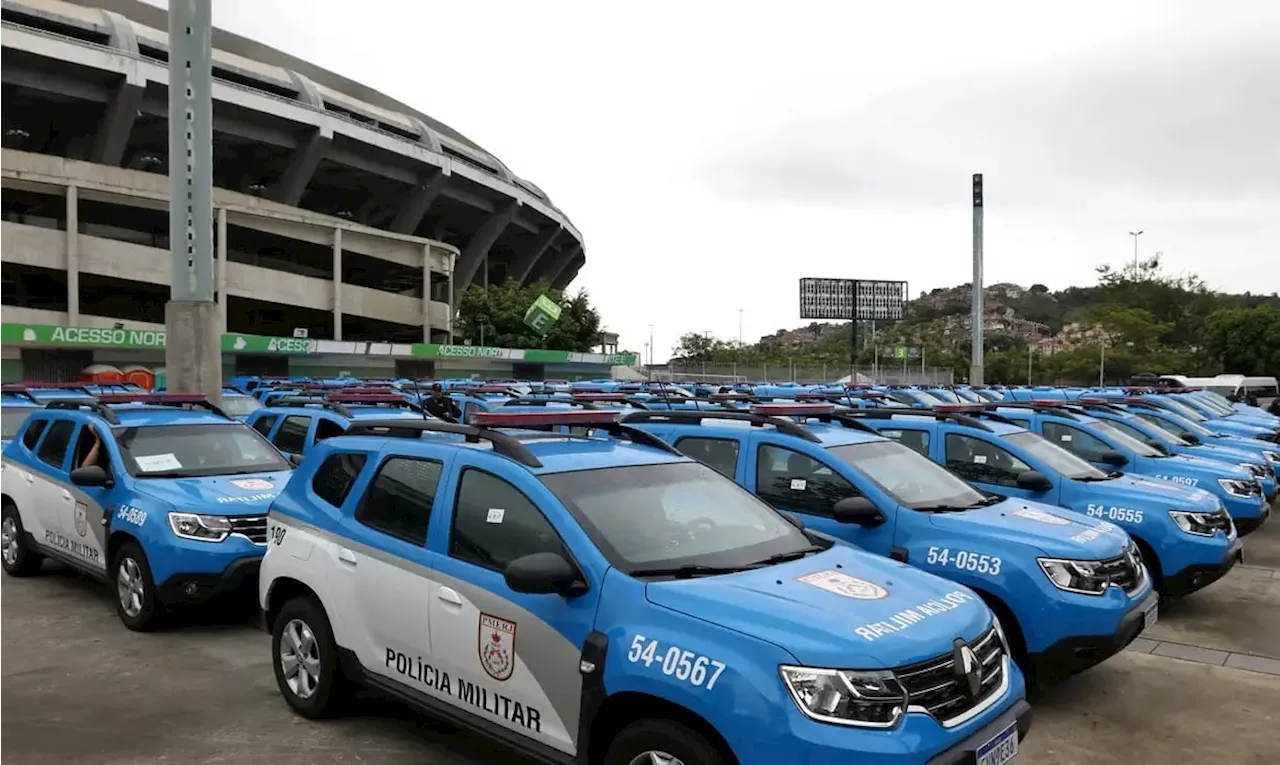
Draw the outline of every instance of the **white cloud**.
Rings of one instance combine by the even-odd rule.
[[[1280,53],[1241,42],[1280,39],[1280,6],[1235,0],[1214,5],[1156,0],[1048,6],[1022,2],[808,3],[657,2],[647,4],[294,0],[218,0],[214,23],[363,82],[454,126],[544,189],[586,237],[588,260],[576,283],[589,289],[625,347],[639,351],[653,323],[659,361],[686,330],[736,337],[741,307],[746,340],[797,324],[796,280],[804,275],[908,279],[912,292],[969,281],[969,172],[987,173],[986,279],[1062,286],[1092,282],[1094,264],[1132,257],[1131,228],[1145,228],[1143,251],[1162,250],[1171,269],[1199,271],[1215,288],[1269,292],[1280,288],[1280,220],[1275,214],[1280,163],[1275,110],[1252,109],[1276,92]],[[1088,131],[1072,131],[1072,117],[1087,123]]]

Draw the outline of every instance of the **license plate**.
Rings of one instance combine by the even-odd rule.
[[[976,752],[976,765],[1004,765],[1014,760],[1018,752],[1018,730],[1017,723],[1014,723],[990,740],[978,748]]]
[[[1147,610],[1144,614],[1144,631],[1149,629],[1156,624],[1158,617],[1158,603]]]

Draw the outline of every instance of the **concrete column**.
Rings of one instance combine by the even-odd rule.
[[[448,326],[447,328],[449,337],[448,342],[452,344],[454,337],[456,313],[456,301],[454,273],[456,268],[457,254],[450,251],[448,258],[448,303],[449,307],[448,314]]]
[[[228,298],[226,290],[227,252],[227,212],[225,208],[217,208],[216,213],[216,284],[217,300],[219,307],[221,333],[227,333]]]
[[[422,276],[423,280],[422,297],[423,343],[431,343],[431,325],[430,314],[431,292],[431,249],[429,244],[423,244],[423,263]]]
[[[342,228],[334,228],[333,248],[333,340],[342,340],[342,319],[343,315],[342,306]]]
[[[66,263],[68,302],[68,320],[71,325],[78,325],[80,312],[80,272],[78,218],[78,188],[74,185],[68,185],[66,192]]]

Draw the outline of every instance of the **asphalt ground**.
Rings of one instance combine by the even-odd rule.
[[[196,613],[190,625],[157,634],[136,634],[123,629],[103,588],[47,562],[45,574],[24,581],[0,575],[0,762],[27,765],[169,765],[173,763],[271,763],[277,765],[360,763],[395,765],[497,765],[524,761],[480,738],[374,698],[362,701],[353,717],[316,723],[292,715],[278,694],[270,665],[269,637],[250,623]],[[1035,720],[1016,765],[1274,765],[1280,761],[1280,526],[1274,521],[1246,539],[1246,564],[1195,596],[1163,603],[1159,623],[1124,653],[1050,690],[1035,705]]]

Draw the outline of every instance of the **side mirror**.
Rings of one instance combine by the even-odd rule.
[[[1169,455],[1170,453],[1169,449],[1164,444],[1155,438],[1146,440],[1147,445],[1148,445],[1165,455]]]
[[[799,530],[804,532],[805,528],[805,524],[801,519],[790,513],[786,512],[779,513],[789,522]]]
[[[527,594],[557,594],[569,597],[579,595],[586,591],[586,585],[573,565],[562,556],[554,553],[542,552],[524,556],[513,561],[506,568],[504,575],[507,586],[516,592]]]
[[[861,496],[843,498],[835,503],[832,509],[834,520],[843,524],[854,524],[869,527],[873,527],[883,524],[886,520],[884,515],[868,498]]]
[[[1020,473],[1017,477],[1016,482],[1017,488],[1026,491],[1038,493],[1047,492],[1053,488],[1051,481],[1039,471],[1031,470]]]
[[[297,453],[291,453],[288,458],[289,462],[296,467],[301,465],[304,460],[304,455]]]
[[[1121,453],[1115,450],[1104,450],[1100,456],[1100,461],[1108,465],[1115,467],[1121,467],[1128,464],[1129,460]]]
[[[1189,432],[1184,432],[1180,436],[1189,443],[1193,445],[1198,445],[1202,443],[1202,439],[1197,434]]]
[[[104,487],[111,483],[111,477],[103,467],[96,465],[90,465],[74,469],[70,473],[70,479],[72,483],[79,486],[94,487]]]

